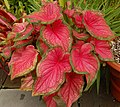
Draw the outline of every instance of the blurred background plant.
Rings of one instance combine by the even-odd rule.
[[[40,9],[41,0],[0,0],[0,4],[4,6],[8,12],[10,12],[16,16],[17,18],[21,17],[23,13],[27,13],[28,14],[34,11],[36,11]]]

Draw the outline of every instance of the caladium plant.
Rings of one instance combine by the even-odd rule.
[[[103,16],[100,12],[93,10],[79,10],[75,8],[70,10],[70,6],[63,10],[57,2],[44,2],[39,11],[33,13],[25,16],[18,20],[12,15],[4,10],[0,9],[0,47],[1,57],[8,61],[9,70],[10,70],[9,74],[11,75],[11,80],[18,77],[23,77],[21,87],[22,90],[31,90],[33,96],[42,95],[43,99],[46,103],[47,107],[58,107],[54,96],[58,96],[65,103],[66,107],[71,107],[74,102],[81,96],[82,92],[87,91],[90,87],[95,81],[97,77],[98,72],[100,68],[100,63],[103,61],[112,61],[113,58],[109,41],[114,38],[114,33],[107,24]]]

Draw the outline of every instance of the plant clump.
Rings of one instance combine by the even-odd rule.
[[[39,11],[34,12],[28,15],[26,15],[19,19],[16,18],[11,14],[2,9],[0,15],[0,50],[1,56],[8,64],[10,72],[11,80],[12,80],[18,77],[23,77],[21,87],[22,90],[31,90],[33,96],[41,95],[46,103],[48,107],[58,107],[54,96],[58,96],[65,103],[66,107],[71,107],[74,102],[81,96],[82,92],[87,91],[95,81],[97,77],[98,72],[100,68],[100,62],[105,61],[113,61],[113,56],[110,45],[109,46],[110,40],[114,38],[114,34],[108,25],[101,12],[94,10],[89,10],[91,9],[86,10],[76,9],[77,8],[71,9],[68,4],[67,9],[62,9],[56,0],[55,2],[44,2]]]

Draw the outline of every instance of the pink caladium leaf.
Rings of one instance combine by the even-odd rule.
[[[48,52],[44,58],[40,61],[37,67],[37,75],[38,77],[36,81],[34,86],[33,95],[42,95],[52,93],[58,90],[63,83],[64,81],[64,73],[72,71],[71,70],[71,68],[69,60],[69,55],[68,53],[64,53],[64,52],[61,47],[58,47],[54,48]]]
[[[114,60],[112,50],[111,52],[111,48],[110,45],[108,41],[102,40],[100,40],[94,39],[90,41],[94,46],[95,47],[95,51],[99,56],[100,59],[104,61],[113,61]]]
[[[17,77],[23,76],[27,74],[32,71],[35,67],[37,62],[37,56],[38,54],[36,50],[33,45],[28,45],[27,47],[23,47],[19,49],[17,49],[17,50],[13,52],[11,59],[8,65],[9,65],[11,75],[11,79],[13,79]]]
[[[73,18],[73,21],[78,28],[85,28],[84,24],[83,23],[83,15],[81,13],[80,15],[76,13]]]
[[[83,14],[84,24],[88,32],[94,37],[100,39],[104,39],[104,40],[113,38],[114,36],[114,35],[112,31],[108,25],[107,24],[105,20],[101,14],[101,13],[89,10],[87,10],[83,12]]]
[[[47,41],[47,43],[54,47],[55,46],[61,46],[65,51],[69,51],[69,50],[71,43],[72,40],[70,36],[70,31],[66,25],[62,23],[62,20],[59,20],[50,25],[47,25],[43,30],[42,34],[43,38]]]
[[[71,58],[72,64],[74,71],[81,74],[81,73],[86,72],[88,73],[97,72],[97,71],[99,68],[98,63],[98,59],[90,52],[93,50],[93,46],[89,43],[85,43],[87,44],[82,44],[84,45],[80,46],[80,48],[73,48],[73,49],[71,53]],[[76,45],[78,45],[77,43]]]
[[[75,12],[75,10],[74,9],[70,10],[71,9],[67,9],[63,12],[70,18],[72,18]]]
[[[98,72],[95,73],[94,71],[93,73],[89,73],[85,75],[87,83],[86,87],[85,87],[84,91],[88,91],[90,87],[95,81],[97,77]]]
[[[97,72],[99,69],[99,62],[97,57],[92,53],[90,52],[93,50],[93,46],[89,43],[88,43],[81,45],[83,43],[76,44],[77,45],[76,47],[75,45],[71,53],[71,64],[73,68],[74,72],[81,74],[85,74],[89,75],[87,83],[90,84],[89,86],[93,83],[96,78]],[[78,45],[80,44],[80,46]]]
[[[2,51],[2,54],[1,55],[6,59],[10,58],[12,51],[10,46],[6,46]]]
[[[20,89],[23,90],[27,91],[31,91],[33,86],[34,80],[32,76],[32,74],[28,74],[26,77],[22,78],[22,81]]]
[[[83,75],[74,73],[75,72],[70,72],[72,73],[67,73],[66,76],[66,82],[60,90],[58,94],[63,100],[66,104],[66,107],[71,107],[73,102],[77,101],[77,100],[80,96],[83,90],[84,83],[83,79]]]
[[[20,48],[29,44],[32,43],[33,39],[31,38],[27,39],[14,42],[14,45],[12,47],[16,48]]]
[[[46,52],[49,48],[42,39],[38,38],[37,43],[36,41],[36,46],[41,55],[45,53],[46,53]]]
[[[84,33],[80,33],[74,30],[72,30],[73,34],[73,36],[80,40],[84,40],[88,38],[89,36],[89,35]]]
[[[31,33],[34,34],[39,33],[42,27],[42,25],[40,24],[33,24],[34,31]]]
[[[12,23],[16,21],[17,19],[15,16],[10,13],[5,11],[6,10],[0,9],[0,16],[4,17],[7,21]]]
[[[42,6],[39,12],[34,12],[26,17],[29,18],[35,21],[36,20],[37,21],[41,21],[41,23],[46,24],[47,23],[48,24],[52,23],[57,20],[61,18],[62,16],[62,14],[60,12],[60,8],[57,4],[56,2],[51,2],[53,3],[49,2],[50,3],[46,3],[43,7]]]
[[[58,94],[57,93],[53,93],[53,94],[46,96],[43,98],[46,104],[46,107],[57,107],[57,105],[54,99],[52,98],[54,97]]]
[[[24,32],[26,28],[26,27],[28,24],[28,22],[24,22],[22,23],[17,23],[13,24],[13,28],[12,31],[18,33]]]
[[[13,28],[12,27],[9,23],[2,18],[0,18],[0,23],[2,28],[3,25],[4,28],[4,26],[8,28],[9,29]]]
[[[77,43],[71,47],[74,49],[74,48],[77,49],[81,50],[82,45],[86,43],[83,41],[77,41]]]
[[[9,40],[13,40],[16,36],[16,33],[14,32],[9,32],[7,36],[8,41]]]
[[[28,38],[31,34],[33,30],[33,28],[32,24],[28,24],[28,22],[23,22],[25,23],[15,23],[13,27],[13,33],[14,31],[17,35],[14,40],[15,41],[21,40],[28,39]]]

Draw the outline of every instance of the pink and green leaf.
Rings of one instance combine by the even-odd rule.
[[[28,74],[26,77],[22,78],[22,81],[20,89],[23,90],[27,91],[31,91],[33,87],[34,80],[31,74]]]
[[[77,100],[80,96],[82,94],[84,83],[83,79],[83,75],[77,74],[73,72],[69,73],[67,73],[66,76],[66,81],[63,86],[60,90],[58,94],[63,100],[66,104],[66,107],[71,107],[74,102],[77,101]]]
[[[33,41],[33,39],[32,38],[28,38],[30,39],[20,40],[13,43],[15,44],[11,47],[17,48],[20,48],[32,43]]]
[[[112,51],[111,50],[110,44],[107,42],[109,41],[101,40],[94,39],[90,41],[94,46],[95,47],[95,51],[99,56],[100,59],[104,61],[113,61],[114,60]]]
[[[5,11],[6,10],[0,9],[0,16],[4,17],[4,19],[5,17],[7,21],[12,23],[16,21],[18,19],[10,13]]]
[[[31,14],[27,16],[27,18],[31,18],[30,19],[35,21],[36,19],[36,22],[39,21],[44,24],[48,24],[52,23],[57,20],[61,18],[62,16],[62,14],[60,12],[60,8],[56,2],[51,2],[53,3],[50,2],[48,3],[46,3],[42,8],[41,6],[40,11],[36,12],[34,12]]]
[[[76,73],[83,74],[89,73],[93,74],[97,72],[99,68],[99,64],[98,59],[95,57],[96,56],[91,53],[92,49],[93,51],[93,46],[89,43],[85,43],[87,44],[82,44],[84,45],[80,46],[81,48],[78,47],[78,44],[76,44],[78,48],[73,48],[72,52],[71,53],[71,63],[73,68]]]
[[[53,94],[46,96],[43,98],[46,104],[46,107],[57,107],[57,105],[54,99],[52,98],[54,97],[58,94],[57,93],[53,93]]]
[[[45,53],[46,53],[49,48],[41,38],[38,38],[37,43],[36,41],[36,46],[41,55]]]
[[[10,61],[8,65],[9,65],[11,77],[11,79],[13,79],[17,77],[23,76],[27,74],[32,71],[35,67],[37,62],[37,56],[38,54],[36,50],[33,45],[28,45],[27,47],[23,47],[19,49],[18,49],[14,52],[13,53]]]
[[[37,67],[37,77],[38,77],[36,81],[34,86],[33,95],[42,95],[52,93],[58,90],[63,83],[65,79],[64,74],[64,73],[69,72],[71,71],[71,67],[69,61],[69,55],[68,53],[64,53],[64,52],[61,47],[57,47],[55,48],[54,48],[48,52],[44,58],[40,61]]]
[[[93,46],[89,43],[84,44],[81,46],[82,43],[81,43],[78,42],[74,47],[71,53],[71,64],[73,68],[74,72],[75,72],[79,74],[85,74],[86,76],[87,82],[87,86],[86,90],[90,87],[95,80],[96,78],[97,73],[99,69],[99,63],[98,58],[90,51],[93,51]],[[80,44],[80,47],[79,45]]]
[[[1,55],[6,59],[10,58],[12,51],[10,46],[6,46],[2,51],[2,54]]]
[[[13,32],[17,33],[17,34],[14,40],[15,41],[21,40],[28,39],[32,32],[33,32],[33,28],[32,24],[29,24],[26,22],[22,23],[15,23],[13,27]]]
[[[114,34],[110,28],[107,24],[105,20],[101,14],[101,13],[95,11],[87,10],[83,12],[83,16],[84,24],[88,32],[94,37],[100,39],[104,39],[105,40],[110,39],[114,37]]]
[[[63,24],[62,20],[58,20],[53,23],[54,24],[48,25],[43,29],[42,34],[43,37],[48,44],[51,44],[49,45],[53,47],[56,46],[61,46],[64,50],[65,51],[69,51],[69,50],[72,40],[70,36],[70,31],[68,27],[66,26],[68,25]]]
[[[69,17],[67,18],[72,18],[75,12],[75,10],[74,9],[70,10],[71,9],[67,9],[63,12]]]
[[[1,27],[4,26],[8,28],[9,29],[13,27],[6,21],[2,18],[0,18],[0,21]]]
[[[72,30],[73,34],[73,36],[80,40],[84,40],[88,38],[89,36],[89,35],[84,33],[80,33],[74,30]]]
[[[73,18],[73,21],[78,28],[85,28],[84,24],[83,23],[83,15],[81,13],[80,15],[76,13]]]

